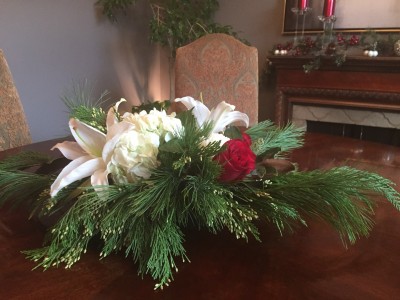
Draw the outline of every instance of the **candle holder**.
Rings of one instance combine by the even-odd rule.
[[[299,7],[295,7],[290,10],[294,13],[295,13],[296,17],[295,33],[294,40],[294,46],[298,45],[299,41],[304,39],[304,35],[305,21],[306,15],[310,13],[312,10],[313,9],[309,7],[305,7],[304,9],[297,8]],[[301,23],[301,36],[299,40],[298,34],[299,20]]]
[[[323,26],[322,45],[322,49],[326,49],[328,46],[333,40],[333,34],[334,24],[336,20],[336,16],[334,15],[330,15],[332,16],[318,16],[319,20],[323,22]]]

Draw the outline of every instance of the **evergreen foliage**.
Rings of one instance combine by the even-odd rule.
[[[225,33],[239,38],[237,34],[230,25],[222,25],[213,21],[214,14],[218,10],[219,6],[218,0],[146,0],[151,8],[153,14],[149,22],[150,34],[150,41],[169,48],[172,56],[174,57],[177,48],[185,45],[193,41],[206,34],[213,33]],[[101,7],[104,13],[111,21],[117,21],[117,16],[118,12],[125,12],[131,7],[136,6],[137,0],[99,0],[95,3]]]
[[[286,153],[302,146],[303,144],[303,130],[291,124],[286,125],[282,128],[279,128],[270,121],[266,120],[255,125],[246,131],[252,139],[252,150],[258,157],[269,157],[280,158]]]
[[[73,84],[71,90],[67,91],[65,95],[61,99],[66,106],[69,112],[69,117],[77,119],[105,133],[106,131],[106,114],[102,107],[108,100],[107,96],[110,92],[106,91],[103,92],[98,99],[94,99],[93,94],[93,88],[90,83],[86,80]]]
[[[63,189],[54,197],[50,197],[49,188],[57,172],[45,175],[31,173],[29,167],[51,163],[51,158],[33,153],[22,153],[4,160],[0,165],[0,198],[2,202],[19,200],[28,203],[34,199],[33,212],[40,215],[57,217],[55,223],[48,231],[45,244],[42,248],[25,251],[26,256],[45,269],[54,266],[64,265],[68,268],[74,265],[87,250],[92,240],[99,240],[101,249],[100,257],[105,258],[112,253],[120,251],[133,258],[141,275],[149,274],[157,281],[156,288],[161,288],[169,284],[181,263],[190,260],[184,246],[184,229],[192,226],[215,233],[226,229],[239,238],[261,240],[258,228],[266,223],[274,225],[282,234],[306,223],[310,217],[324,220],[337,230],[344,244],[353,243],[362,236],[367,236],[373,225],[374,196],[383,196],[400,211],[400,195],[393,187],[393,183],[377,174],[346,167],[305,172],[293,171],[272,176],[268,174],[262,176],[251,174],[243,180],[235,182],[220,182],[221,166],[211,158],[225,149],[215,142],[203,145],[204,137],[210,134],[212,123],[199,127],[190,111],[178,115],[184,128],[175,137],[159,147],[160,166],[152,172],[150,178],[134,182],[91,187],[86,178],[73,183]],[[302,136],[299,130],[291,126],[280,129],[267,122],[263,122],[246,131],[256,142],[253,151],[261,157],[274,151],[274,157],[302,145]]]

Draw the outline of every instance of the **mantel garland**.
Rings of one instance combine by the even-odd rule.
[[[321,34],[314,37],[309,36],[299,40],[295,45],[293,41],[289,41],[283,44],[276,44],[270,52],[271,55],[309,56],[313,57],[308,64],[303,65],[303,69],[305,73],[309,73],[314,70],[319,70],[321,63],[321,57],[332,57],[337,67],[340,67],[346,60],[348,50],[352,48],[361,48],[365,56],[375,57],[379,55],[386,56],[397,56],[395,45],[400,38],[399,34],[392,34],[382,35],[373,30],[367,30],[360,35],[343,32],[334,32],[334,36],[333,40],[326,44],[323,43]]]
[[[302,172],[293,167],[288,172],[279,172],[271,161],[284,161],[288,152],[303,145],[303,132],[290,125],[280,129],[268,121],[261,122],[248,129],[248,115],[234,110],[234,106],[222,102],[210,111],[203,103],[187,96],[174,101],[184,104],[188,110],[177,114],[168,114],[164,105],[135,108],[123,114],[118,112],[120,101],[106,112],[99,107],[88,102],[74,104],[70,101],[71,117],[69,125],[74,141],[65,141],[52,147],[61,151],[64,159],[33,152],[21,152],[0,162],[0,203],[29,204],[35,216],[55,219],[54,224],[49,228],[42,248],[25,251],[26,256],[45,269],[63,265],[68,268],[75,264],[86,251],[91,240],[99,240],[101,247],[100,258],[105,258],[113,252],[122,252],[137,262],[139,275],[150,274],[156,282],[155,288],[162,288],[170,283],[182,262],[189,261],[190,254],[184,248],[185,228],[193,227],[215,233],[227,229],[238,238],[247,239],[251,236],[260,242],[259,226],[265,226],[265,221],[274,226],[283,234],[299,225],[306,225],[306,219],[310,217],[323,219],[338,232],[344,244],[354,243],[358,237],[367,236],[373,225],[374,195],[382,195],[400,210],[400,195],[393,187],[393,182],[377,174],[348,167]],[[66,158],[72,162],[64,164]]]

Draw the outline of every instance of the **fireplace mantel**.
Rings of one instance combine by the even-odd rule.
[[[322,60],[320,69],[307,74],[303,70],[303,65],[311,61],[313,57],[271,56],[268,59],[276,78],[275,122],[281,126],[292,120],[293,105],[302,105],[377,111],[400,112],[400,57],[379,57],[371,58],[363,56],[348,57],[343,65],[338,68],[334,63],[333,58],[327,57]]]

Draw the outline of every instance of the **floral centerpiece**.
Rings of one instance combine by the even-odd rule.
[[[56,220],[48,230],[43,248],[25,251],[28,257],[44,268],[63,265],[68,268],[78,261],[93,238],[99,241],[101,258],[118,251],[132,257],[137,264],[140,274],[150,273],[159,288],[169,284],[182,261],[188,261],[190,256],[184,249],[185,229],[190,226],[215,233],[227,229],[238,238],[253,238],[260,240],[258,228],[267,224],[275,226],[282,233],[298,224],[306,225],[306,217],[322,218],[336,229],[345,244],[368,234],[373,224],[373,195],[382,195],[400,210],[400,198],[391,181],[376,174],[347,167],[302,172],[293,167],[287,172],[279,172],[270,161],[284,160],[287,152],[302,146],[303,132],[290,125],[283,128],[276,127],[268,120],[248,128],[249,121],[246,114],[234,110],[234,106],[224,102],[210,110],[201,102],[189,97],[174,100],[188,109],[180,113],[169,113],[161,106],[144,110],[139,108],[120,114],[118,109],[122,99],[106,112],[95,105],[81,104],[73,106],[69,127],[75,141],[69,140],[56,144],[53,149],[62,153],[65,158],[57,158],[39,153],[21,152],[0,162],[0,198],[2,203],[19,201],[31,204],[32,213],[41,217],[52,217]]]

